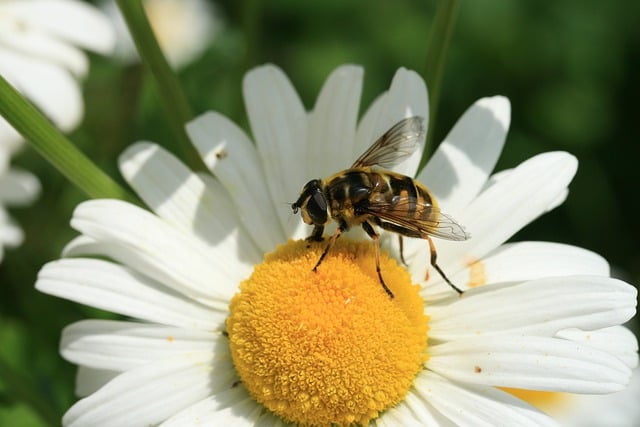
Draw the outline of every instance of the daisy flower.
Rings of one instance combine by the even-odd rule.
[[[95,8],[83,1],[75,0],[0,0],[0,73],[63,131],[67,132],[75,128],[82,119],[84,108],[79,81],[88,73],[88,59],[82,49],[104,54],[110,52],[114,43],[114,33],[107,19]],[[0,118],[0,144],[16,146],[23,139],[4,119]]]
[[[543,153],[510,170],[491,175],[505,139],[510,117],[509,101],[501,97],[480,99],[462,116],[418,178],[430,187],[444,209],[466,227],[473,237],[465,242],[436,242],[440,265],[465,292],[462,296],[447,288],[437,274],[428,274],[429,245],[423,240],[405,240],[406,268],[385,252],[380,258],[383,275],[396,298],[390,299],[377,280],[373,243],[356,232],[341,238],[314,274],[312,269],[325,245],[304,240],[311,230],[289,211],[303,184],[348,167],[374,140],[405,116],[428,117],[426,85],[415,72],[399,69],[388,91],[379,96],[358,121],[363,70],[355,66],[341,66],[328,77],[311,112],[307,112],[287,77],[277,68],[269,65],[249,71],[244,80],[244,97],[255,145],[241,128],[222,115],[210,111],[188,124],[187,130],[213,175],[195,173],[159,146],[146,142],[134,144],[121,155],[121,173],[152,211],[115,200],[93,200],[78,205],[70,224],[81,234],[66,246],[63,258],[43,266],[35,286],[43,292],[131,317],[122,321],[86,320],[67,326],[61,340],[61,355],[79,366],[76,392],[82,397],[62,418],[65,426],[305,425],[440,426],[463,425],[556,425],[556,420],[515,396],[518,390],[598,394],[623,390],[637,361],[635,337],[620,325],[635,314],[635,287],[609,277],[605,260],[589,251],[565,245],[540,242],[503,243],[516,231],[563,200],[578,164],[573,156],[561,152]],[[421,148],[397,167],[398,172],[415,175]],[[386,239],[390,254],[396,253],[395,239]]]
[[[219,16],[212,3],[204,0],[144,0],[143,4],[149,20],[160,45],[170,64],[177,69],[183,68],[198,58],[207,48],[221,27]],[[114,0],[103,1],[101,7],[110,18],[116,30],[117,39],[114,55],[124,63],[132,63],[139,60],[135,46],[125,22]]]

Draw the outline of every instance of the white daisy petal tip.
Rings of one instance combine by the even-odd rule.
[[[364,75],[364,69],[362,66],[355,64],[343,64],[334,69],[331,73],[327,79],[328,80],[335,75],[339,76],[343,78],[348,78],[352,79],[354,78],[361,79]]]
[[[371,131],[365,132],[369,135],[368,145],[391,128],[402,119],[415,116],[423,118],[424,135],[420,138],[414,152],[404,160],[394,167],[393,170],[407,176],[415,176],[423,153],[429,116],[428,94],[426,84],[420,75],[414,71],[402,67],[397,70],[393,78],[389,89],[383,98],[381,108],[375,112],[378,116]],[[362,123],[370,126],[369,121],[363,118]]]
[[[508,129],[510,124],[511,114],[511,104],[509,98],[501,95],[496,95],[496,96],[481,98],[476,103],[477,106],[487,109],[491,111],[496,121],[501,124],[504,129]]]
[[[415,71],[402,67],[400,67],[394,75],[389,91],[389,97],[394,101],[389,109],[390,114],[395,115],[399,114],[398,119],[415,116],[424,117],[426,128],[428,125],[428,117],[429,113],[428,104],[428,89],[422,77]],[[400,108],[396,108],[395,103],[399,103]]]
[[[308,115],[307,145],[306,156],[303,160],[306,164],[306,178],[328,176],[338,170],[348,168],[353,159],[346,155],[338,159],[334,154],[338,152],[352,153],[355,140],[356,127],[361,94],[364,71],[361,67],[354,65],[344,65],[335,69],[325,81],[316,100],[313,110]]]
[[[157,144],[147,141],[139,141],[129,146],[122,152],[118,158],[118,162],[121,172],[126,177],[133,175],[159,148]]]
[[[573,177],[577,171],[578,165],[578,161],[577,157],[570,153],[565,151],[549,151],[535,156],[529,160],[539,159],[549,163],[549,164],[553,163],[559,165],[558,168],[565,173],[561,175],[560,173],[557,175],[563,176],[565,175],[570,178],[574,178]]]
[[[270,83],[270,80],[277,78],[283,78],[289,82],[289,79],[281,68],[276,65],[271,63],[260,65],[249,70],[243,77],[243,91],[249,90],[255,85],[260,85],[266,83]]]

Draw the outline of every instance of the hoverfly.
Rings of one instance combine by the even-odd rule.
[[[425,132],[422,118],[415,116],[399,121],[378,139],[353,164],[349,169],[337,173],[325,179],[313,179],[304,186],[297,201],[291,205],[294,215],[300,210],[303,221],[315,227],[307,240],[322,241],[325,226],[332,220],[337,222],[338,226],[313,269],[315,272],[339,236],[353,226],[360,225],[375,243],[376,269],[380,283],[390,298],[395,297],[382,278],[379,260],[379,238],[374,226],[399,234],[402,258],[402,236],[425,239],[429,242],[431,254],[430,263],[453,289],[462,295],[462,291],[452,283],[436,263],[437,255],[431,236],[456,241],[466,240],[470,237],[456,221],[441,212],[435,199],[426,187],[409,177],[388,170],[413,153]]]

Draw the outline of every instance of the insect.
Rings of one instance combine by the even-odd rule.
[[[313,179],[304,186],[297,201],[291,205],[294,215],[300,210],[303,222],[315,226],[307,240],[322,241],[325,226],[333,220],[337,222],[338,226],[313,269],[315,273],[340,234],[359,224],[375,243],[376,269],[379,280],[385,292],[393,299],[393,294],[386,284],[381,273],[379,258],[379,237],[374,226],[399,234],[402,258],[402,236],[425,239],[429,242],[431,254],[430,263],[454,290],[462,295],[462,290],[455,286],[436,263],[437,253],[431,236],[456,241],[466,240],[470,237],[455,220],[441,212],[434,197],[425,186],[411,178],[388,170],[412,154],[425,134],[423,118],[415,116],[399,121],[378,139],[347,169],[324,179]]]

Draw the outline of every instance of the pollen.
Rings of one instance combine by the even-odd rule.
[[[364,425],[403,399],[426,359],[428,320],[424,313],[424,303],[418,293],[420,287],[412,284],[408,272],[385,254],[381,254],[380,263],[385,282],[396,296],[392,299],[386,294],[376,275],[374,245],[370,242],[355,242],[345,239],[336,243],[316,271],[312,271],[326,243],[311,243],[304,241],[291,241],[266,256],[262,264],[256,266],[251,277],[240,284],[240,291],[231,301],[227,327],[232,358],[243,385],[254,399],[285,421],[305,426]]]

